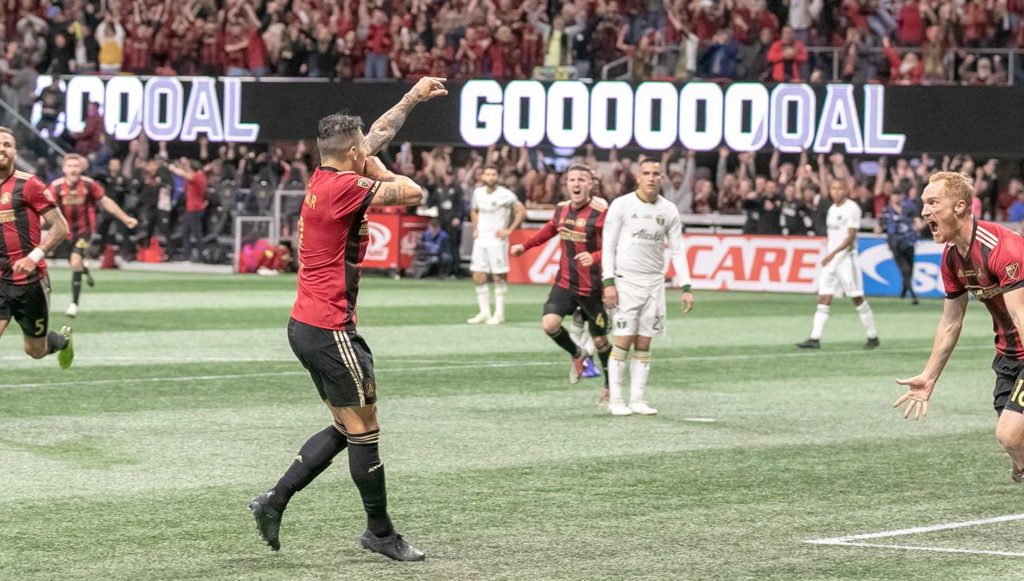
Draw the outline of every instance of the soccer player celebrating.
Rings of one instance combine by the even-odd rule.
[[[676,206],[660,195],[662,176],[661,164],[655,159],[642,159],[637,166],[637,190],[613,200],[607,212],[603,237],[602,251],[603,295],[606,308],[615,310],[612,322],[614,341],[609,363],[609,411],[612,415],[623,416],[632,414],[653,415],[658,412],[645,401],[645,391],[650,369],[650,345],[653,337],[664,335],[666,330],[665,275],[665,243],[669,248],[669,255],[675,271],[674,283],[683,289],[680,298],[684,314],[690,312],[694,303],[688,266],[683,243],[680,215]],[[624,403],[622,392],[626,363],[632,348],[633,354],[630,363],[630,405]]]
[[[470,267],[477,296],[479,308],[478,314],[468,320],[468,324],[480,324],[499,325],[505,322],[505,301],[507,293],[507,275],[509,271],[509,236],[525,219],[525,208],[512,191],[498,184],[498,170],[494,165],[488,165],[483,168],[481,180],[484,184],[474,189],[471,200],[471,217],[474,240]],[[493,277],[495,290],[495,312],[491,315],[487,278],[489,274]]]
[[[12,318],[22,327],[25,352],[36,360],[56,352],[61,368],[70,368],[74,355],[71,328],[65,325],[59,333],[48,331],[49,313],[48,306],[50,289],[44,257],[46,253],[55,249],[65,238],[68,226],[43,182],[33,175],[15,170],[16,139],[11,129],[0,126],[0,337],[4,333]],[[48,229],[46,236],[42,238],[40,225],[41,219]]]
[[[308,440],[286,472],[271,490],[249,502],[261,538],[275,551],[279,549],[280,519],[291,497],[320,475],[340,452],[348,447],[350,474],[359,491],[367,517],[367,527],[360,540],[362,547],[399,561],[424,560],[424,553],[404,541],[394,528],[388,514],[384,467],[377,451],[380,434],[376,411],[377,394],[371,350],[356,330],[356,306],[361,264],[369,242],[366,212],[369,206],[417,205],[422,197],[421,188],[411,179],[388,172],[374,155],[394,136],[416,104],[447,93],[441,78],[423,77],[396,105],[375,122],[364,139],[361,118],[338,113],[319,120],[317,143],[322,163],[309,179],[298,225],[298,293],[287,332],[293,352],[310,374],[322,401],[328,406],[334,422]]]
[[[608,330],[608,317],[602,302],[600,270],[601,252],[601,236],[607,204],[604,200],[590,197],[594,179],[590,168],[585,165],[576,164],[569,167],[566,173],[566,184],[570,200],[559,204],[552,217],[542,228],[523,244],[516,244],[510,249],[513,256],[521,256],[526,250],[543,244],[556,235],[561,239],[561,257],[555,283],[543,308],[542,327],[549,337],[572,357],[569,382],[577,384],[583,374],[584,360],[590,353],[579,347],[562,324],[562,319],[580,309],[589,324],[589,330],[604,370],[607,384],[610,345],[606,338]]]
[[[996,357],[992,365],[996,378],[993,396],[995,410],[998,415],[996,438],[1013,461],[1011,476],[1015,482],[1024,482],[1024,347],[1021,330],[1024,323],[1024,240],[1014,232],[995,223],[978,220],[972,210],[973,188],[970,178],[959,172],[939,172],[931,176],[922,196],[922,217],[928,225],[936,242],[945,244],[941,265],[941,273],[946,297],[930,356],[921,373],[911,378],[897,380],[898,384],[907,386],[909,390],[894,403],[895,408],[907,403],[903,416],[919,420],[926,415],[933,390],[959,338],[968,304],[968,291],[989,309],[994,324]]]
[[[867,337],[864,349],[874,349],[880,345],[871,308],[864,298],[862,275],[856,256],[856,238],[860,225],[862,213],[858,204],[848,199],[847,185],[843,180],[833,179],[829,185],[832,204],[828,209],[826,217],[827,231],[827,254],[822,260],[822,269],[819,281],[817,310],[813,318],[810,338],[796,345],[803,349],[820,349],[820,339],[830,314],[830,307],[837,287],[850,297],[858,312]]]
[[[95,225],[95,210],[97,205],[122,222],[127,228],[132,229],[138,224],[137,220],[124,212],[114,200],[106,196],[103,187],[96,181],[89,177],[83,175],[88,163],[85,158],[77,154],[67,154],[64,159],[62,168],[63,176],[49,184],[49,190],[57,202],[70,228],[67,239],[71,245],[69,260],[72,272],[72,300],[67,309],[66,315],[71,318],[77,317],[83,274],[89,286],[94,286],[94,281],[84,261],[84,255],[88,248]]]

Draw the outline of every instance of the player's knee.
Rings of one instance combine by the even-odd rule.
[[[598,351],[604,352],[610,349],[610,344],[606,336],[594,336],[593,338],[594,344]]]
[[[1024,449],[1024,430],[1021,429],[1022,427],[1016,424],[1007,424],[1002,422],[997,426],[996,433],[996,438],[1000,445],[1007,451],[1019,451]]]
[[[559,319],[556,320],[545,315],[542,320],[542,327],[545,333],[549,335],[555,335],[561,327],[561,320]]]
[[[26,344],[24,347],[24,352],[34,359],[41,359],[47,355],[48,351],[45,345],[39,345],[34,343],[32,344]]]
[[[636,350],[649,351],[651,343],[651,338],[642,337],[638,337],[635,343]]]

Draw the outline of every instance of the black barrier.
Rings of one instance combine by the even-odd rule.
[[[870,154],[965,153],[986,156],[1020,156],[1024,151],[1024,88],[948,87],[910,87],[838,84],[827,85],[734,83],[730,85],[696,82],[680,85],[650,82],[634,86],[613,80],[595,83],[516,81],[503,85],[485,79],[461,84],[449,83],[450,96],[419,105],[395,139],[423,145],[488,145],[495,142],[518,146],[575,148],[590,142],[601,148],[661,150],[679,146],[706,152],[725,144],[734,150],[833,151]],[[220,78],[114,77],[108,80],[78,75],[68,80],[67,120],[71,131],[81,130],[86,100],[104,103],[108,132],[120,140],[132,139],[144,131],[154,140],[190,141],[205,133],[214,141],[261,142],[311,138],[319,117],[342,110],[361,115],[368,124],[399,100],[410,85],[404,82],[258,81]],[[50,83],[45,76],[39,78],[40,89]]]

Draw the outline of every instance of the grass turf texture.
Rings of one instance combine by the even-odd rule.
[[[274,483],[307,437],[330,423],[309,379],[290,353],[285,332],[295,279],[98,272],[96,289],[84,289],[76,331],[76,366],[63,373],[52,358],[34,362],[24,355],[16,326],[0,342],[0,484],[0,579],[879,579],[1017,579],[1017,558],[810,545],[805,540],[984,518],[1022,512],[1015,501],[1024,491],[1008,482],[1009,464],[993,439],[991,322],[981,305],[972,303],[959,348],[942,378],[926,422],[906,422],[888,407],[902,391],[892,380],[918,372],[927,356],[941,304],[872,299],[883,347],[866,353],[856,312],[847,300],[836,301],[820,352],[797,351],[792,344],[806,338],[815,304],[812,296],[698,292],[695,312],[683,318],[670,295],[670,335],[655,340],[649,397],[659,416],[612,418],[596,410],[600,379],[567,384],[568,360],[539,329],[539,318],[547,287],[512,287],[506,325],[499,328],[463,324],[476,310],[470,282],[363,280],[359,328],[375,351],[391,509],[399,530],[429,555],[425,564],[396,564],[357,548],[365,520],[344,456],[293,501],[284,518],[281,553],[273,554],[258,541],[245,503]],[[1015,551],[1024,523],[1012,522],[872,541],[890,544]],[[68,271],[54,271],[53,329],[60,326],[67,301]],[[716,418],[717,423],[693,423],[692,417]]]

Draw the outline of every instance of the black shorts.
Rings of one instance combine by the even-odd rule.
[[[604,306],[602,296],[590,297],[581,296],[569,290],[555,285],[551,290],[547,301],[544,305],[543,315],[553,314],[562,317],[573,314],[578,306],[588,322],[590,334],[595,337],[607,335],[609,330],[609,322],[607,313]]]
[[[373,369],[373,357],[370,349],[363,338],[353,331],[337,331],[313,326],[291,319],[288,325],[288,338],[293,352],[310,374],[322,400],[335,407],[363,407],[376,402],[376,388]]]
[[[1024,414],[1024,361],[1010,358],[1003,355],[997,355],[993,361],[992,368],[996,375],[996,381],[993,393],[993,403],[996,413],[1000,413],[1005,409]]]
[[[54,254],[58,257],[63,258],[68,258],[73,254],[77,254],[84,258],[90,247],[90,241],[91,236],[80,235],[72,237],[70,240],[63,241],[58,247]]]
[[[45,337],[48,332],[48,322],[50,287],[48,279],[44,278],[39,281],[23,285],[4,284],[0,282],[0,320],[9,321],[13,318],[21,327],[25,336],[35,338]]]

